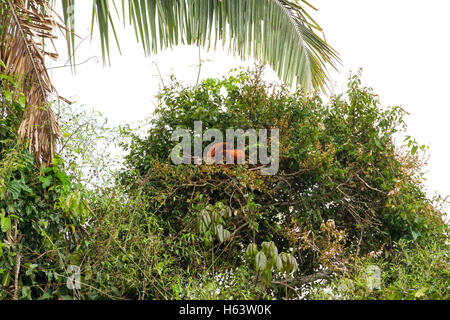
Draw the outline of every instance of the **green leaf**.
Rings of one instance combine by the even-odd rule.
[[[278,254],[278,249],[273,241],[271,241],[270,244],[270,252],[273,256],[277,256]]]
[[[246,250],[246,254],[249,256],[253,256],[257,254],[258,250],[257,245],[254,243],[250,243],[252,244],[249,244]]]
[[[70,186],[70,179],[67,175],[67,174],[61,171],[57,171],[54,173],[56,177],[60,180],[63,186]]]
[[[11,215],[10,213],[9,218],[15,218],[22,222],[24,221],[22,218],[16,215],[12,214]]]
[[[22,97],[19,97],[18,102],[20,106],[22,109],[23,111],[26,107],[26,98],[24,96],[20,96]]]
[[[269,286],[272,280],[272,270],[268,269],[267,269],[262,272],[262,278],[267,286]]]
[[[282,271],[283,267],[283,264],[280,256],[278,255],[276,256],[275,257],[275,264],[276,268],[278,271]]]
[[[259,271],[263,270],[266,268],[267,264],[267,259],[265,254],[261,251],[256,255],[256,270]]]
[[[31,194],[34,194],[32,190],[21,180],[14,180],[7,184],[7,189],[11,194],[12,195],[14,200],[17,200],[19,197],[21,193],[22,190]]]
[[[376,146],[380,149],[382,149],[382,145],[379,139],[377,138],[376,137],[374,141]]]
[[[225,242],[227,240],[230,239],[231,235],[230,231],[226,229],[223,230],[223,236]]]
[[[202,219],[206,227],[208,227],[211,223],[211,218],[208,212],[205,211],[202,215]]]
[[[53,178],[50,176],[45,177],[41,176],[40,175],[39,179],[42,183],[42,188],[44,189],[50,186],[53,182]]]
[[[427,287],[423,287],[417,291],[414,296],[416,298],[420,298],[424,296],[425,296],[425,294],[428,290],[428,288]]]
[[[298,269],[298,264],[295,258],[291,255],[289,255],[289,263],[290,271],[292,272],[296,272]]]
[[[10,217],[1,217],[0,220],[0,225],[1,231],[5,233],[10,230],[11,226],[11,221]]]
[[[419,233],[414,230],[411,230],[411,233],[413,237],[414,242],[416,239],[417,241],[417,239],[419,235]]]
[[[7,184],[7,189],[9,193],[11,193],[12,196],[14,200],[17,200],[19,198],[22,188],[22,182],[17,180],[13,181],[11,181],[11,182]]]
[[[224,240],[224,230],[222,225],[217,225],[216,228],[216,232],[220,242],[223,242]]]
[[[201,220],[199,222],[199,232],[202,234],[206,233],[207,230],[206,227],[205,223]]]
[[[9,102],[12,102],[12,93],[10,91],[6,91],[4,92],[3,92],[5,100]]]
[[[34,194],[33,190],[26,185],[27,184],[22,183],[21,186],[22,190],[31,194]]]
[[[23,286],[22,289],[22,298],[25,299],[30,300],[31,298],[31,290],[29,286]]]

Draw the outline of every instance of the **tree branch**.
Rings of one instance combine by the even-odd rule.
[[[327,270],[323,270],[316,273],[304,276],[297,278],[287,279],[283,281],[273,281],[272,283],[285,286],[291,288],[295,286],[298,287],[302,285],[317,281],[318,280],[326,280],[331,279],[333,274],[331,271]]]

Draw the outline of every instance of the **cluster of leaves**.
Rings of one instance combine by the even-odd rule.
[[[271,283],[273,272],[276,271],[290,274],[298,270],[298,264],[293,255],[284,252],[279,254],[278,249],[273,241],[268,242],[263,242],[261,245],[261,250],[258,250],[258,246],[254,243],[252,243],[247,247],[246,254],[249,261],[254,262],[256,272],[261,272],[261,276],[265,281],[268,286]]]
[[[212,236],[216,236],[219,241],[223,242],[227,240],[231,237],[231,233],[223,227],[226,218],[232,218],[232,210],[221,202],[217,202],[214,207],[208,206],[200,212],[199,227],[199,232],[204,235],[208,243],[212,243]]]

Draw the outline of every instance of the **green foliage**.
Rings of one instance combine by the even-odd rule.
[[[122,131],[133,139],[122,146],[130,153],[125,157],[125,166],[119,178],[129,197],[145,197],[147,208],[153,215],[167,239],[184,239],[180,246],[192,253],[183,260],[183,268],[188,269],[191,277],[212,272],[222,272],[247,265],[254,272],[254,277],[277,292],[274,296],[286,295],[275,286],[289,283],[301,289],[306,281],[321,270],[336,274],[347,272],[355,259],[385,245],[391,258],[396,254],[392,252],[395,242],[412,240],[422,243],[445,234],[447,227],[435,202],[427,198],[422,188],[421,166],[417,144],[413,142],[401,147],[395,146],[392,139],[404,129],[403,109],[396,107],[381,109],[377,95],[368,88],[361,87],[359,75],[350,77],[348,93],[332,97],[326,105],[318,95],[309,95],[302,91],[292,93],[286,87],[263,83],[259,70],[252,73],[241,72],[222,80],[208,79],[196,87],[188,88],[175,81],[163,90],[147,135],[142,138],[128,128]],[[172,165],[169,156],[177,141],[169,141],[173,131],[180,128],[192,131],[196,120],[203,120],[203,129],[242,129],[275,127],[280,129],[280,172],[274,176],[262,176],[250,165],[231,166],[211,165]]]
[[[277,298],[372,299],[448,299],[448,230],[440,197],[429,199],[423,190],[421,148],[413,138],[408,137],[404,146],[394,146],[393,137],[402,134],[404,112],[400,107],[381,108],[377,96],[368,88],[361,87],[359,76],[350,77],[348,93],[332,97],[326,104],[319,96],[264,82],[259,69],[251,72],[236,72],[224,79],[209,79],[194,87],[186,87],[175,81],[161,92],[157,109],[142,134],[125,125],[117,134],[97,115],[65,107],[61,110],[63,138],[60,153],[50,168],[36,168],[33,157],[17,140],[19,121],[26,106],[8,89],[15,81],[3,79],[1,91],[0,146],[0,298],[41,299],[269,299]],[[203,129],[258,129],[271,127],[280,129],[280,170],[275,176],[261,176],[257,165],[172,165],[169,155],[177,142],[171,140],[172,132],[180,127],[192,131],[196,120],[203,120]],[[80,266],[81,288],[68,289],[66,283],[71,265]],[[367,285],[367,269],[376,265],[381,271],[380,290]],[[108,147],[118,142],[127,154],[121,164],[109,157]]]
[[[449,300],[450,272],[449,246],[442,238],[438,241],[430,241],[420,244],[402,241],[396,244],[394,250],[394,258],[388,259],[382,256],[378,257],[368,255],[357,260],[352,266],[353,272],[343,276],[339,277],[330,283],[318,286],[311,291],[309,298],[316,299],[328,299],[399,300]],[[381,271],[381,282],[378,288],[371,289],[368,283],[368,274],[367,270],[376,265]]]
[[[52,167],[40,170],[35,167],[34,158],[23,145],[18,144],[17,132],[21,115],[25,109],[23,97],[14,95],[9,89],[15,85],[14,80],[3,78],[1,91],[0,146],[0,223],[1,227],[0,238],[0,298],[37,298],[46,299],[66,296],[71,294],[65,286],[67,266],[79,263],[75,252],[82,247],[81,242],[88,217],[88,213],[77,190],[72,188],[70,179],[63,169],[61,159],[56,157]]]
[[[298,270],[298,264],[293,255],[286,253],[282,253],[278,254],[278,249],[273,241],[268,242],[262,242],[261,249],[259,252],[256,244],[252,243],[247,247],[246,254],[247,258],[254,266],[256,271],[261,273],[262,278],[264,279],[267,285],[270,285],[273,273],[277,271],[290,274]]]

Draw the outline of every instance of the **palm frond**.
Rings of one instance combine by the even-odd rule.
[[[142,44],[147,55],[180,44],[193,44],[215,49],[219,43],[242,58],[253,57],[261,62],[270,64],[283,80],[292,84],[298,83],[306,88],[324,89],[328,80],[327,67],[335,67],[339,59],[335,51],[317,34],[321,29],[306,11],[305,7],[312,7],[306,0],[302,0],[303,5],[299,5],[299,0],[128,0],[122,0],[122,19],[134,26],[136,37]],[[56,142],[60,134],[57,122],[51,109],[46,107],[49,96],[54,90],[45,67],[45,57],[57,58],[56,53],[47,51],[45,40],[54,41],[55,30],[59,28],[66,33],[69,52],[74,65],[75,37],[74,0],[62,0],[63,15],[66,26],[56,22],[57,15],[52,8],[56,0],[2,0],[0,4],[0,58],[5,64],[3,73],[24,77],[21,90],[26,94],[28,107],[18,134],[22,141],[30,140],[30,151],[34,152],[37,163],[50,164],[53,158]],[[93,25],[95,21],[100,35],[104,60],[109,59],[109,45],[112,38],[119,44],[114,24],[113,10],[117,12],[114,16],[120,17],[114,0],[93,0]]]
[[[144,1],[134,0],[122,1],[122,17],[134,26],[137,39],[141,42],[146,54],[156,53],[163,49],[170,48],[179,44],[198,45],[208,48],[216,48],[220,42],[242,58],[254,57],[258,61],[269,64],[284,81],[293,85],[298,84],[307,89],[325,89],[328,79],[327,67],[335,68],[339,62],[338,54],[316,33],[322,30],[307,12],[306,7],[314,8],[307,2],[302,0],[302,5],[296,0],[150,0]],[[101,38],[104,55],[108,57],[110,33],[115,33],[113,21],[110,10],[110,0],[94,0],[94,17],[97,21],[98,30]]]
[[[60,133],[55,115],[51,109],[46,107],[48,103],[47,98],[54,91],[45,64],[45,57],[57,58],[57,53],[47,51],[45,40],[53,41],[55,37],[53,31],[59,27],[64,27],[56,22],[51,8],[45,0],[26,1],[22,0],[3,0],[0,5],[1,22],[0,39],[0,58],[4,63],[1,72],[21,79],[19,88],[25,95],[27,99],[27,108],[19,130],[19,140],[29,142],[30,152],[34,153],[37,164],[50,165],[54,155],[56,143]]]

